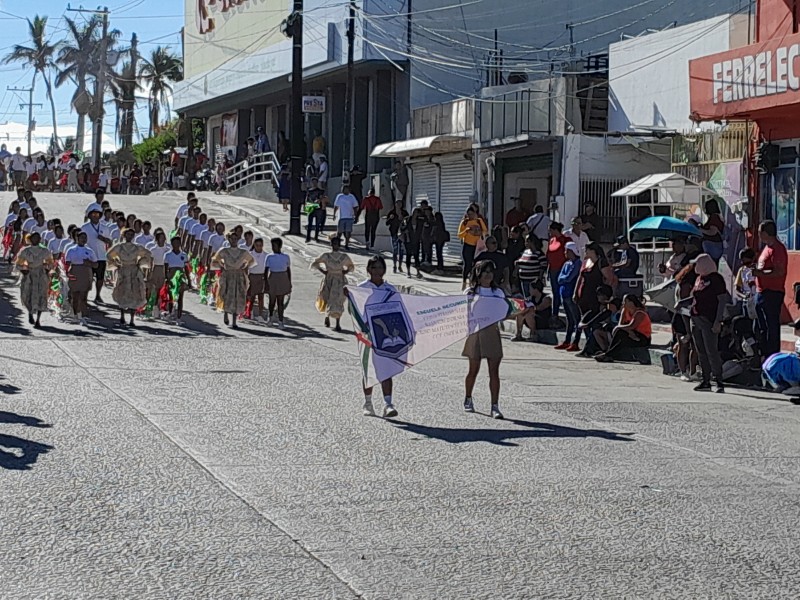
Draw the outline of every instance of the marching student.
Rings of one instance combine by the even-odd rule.
[[[223,310],[224,316],[224,323],[234,329],[239,329],[236,320],[238,315],[244,312],[246,305],[248,282],[248,271],[255,261],[249,252],[238,247],[239,239],[235,231],[228,235],[229,246],[221,248],[212,259],[211,265],[213,269],[221,269],[217,295],[217,306]]]
[[[266,258],[267,285],[269,292],[269,324],[275,324],[279,329],[284,329],[284,319],[285,297],[292,292],[290,257],[282,252],[282,238],[273,238],[271,241],[272,253]],[[277,305],[277,323],[273,318]]]
[[[97,257],[91,247],[87,246],[88,236],[82,229],[76,229],[76,244],[67,250],[65,258],[66,268],[69,284],[69,294],[73,312],[81,325],[88,325],[84,316],[88,308],[88,296],[92,286],[93,272],[98,262]]]
[[[495,324],[468,335],[461,355],[469,359],[469,368],[465,380],[465,388],[464,411],[469,412],[475,412],[472,394],[480,368],[482,359],[486,359],[489,371],[489,382],[491,401],[491,417],[495,419],[503,419],[504,417],[499,408],[500,379],[499,369],[503,356],[503,351],[499,325]],[[494,264],[489,260],[477,262],[473,267],[469,279],[469,285],[465,293],[471,296],[505,298],[503,291],[497,287],[494,278]]]
[[[142,268],[149,268],[153,257],[151,253],[141,245],[134,243],[135,231],[127,228],[123,233],[123,242],[111,247],[107,253],[107,261],[110,267],[117,269],[117,275],[112,295],[120,310],[120,326],[125,326],[125,311],[129,311],[130,315],[129,327],[135,327],[134,319],[136,311],[147,303],[145,276]]]
[[[266,322],[263,317],[264,311],[264,297],[266,286],[266,263],[268,255],[263,249],[263,239],[259,238],[254,241],[252,249],[250,253],[254,260],[254,264],[249,268],[249,285],[247,295],[251,308],[251,313],[253,320],[262,323]],[[255,316],[254,305],[257,303],[259,315]]]
[[[40,320],[42,312],[48,311],[48,299],[50,287],[50,279],[49,272],[54,266],[52,255],[47,248],[40,245],[41,238],[39,233],[35,231],[28,236],[30,245],[22,249],[16,257],[16,265],[22,276],[20,296],[22,302],[29,314],[28,321],[37,328],[41,327]]]
[[[181,237],[175,236],[170,240],[171,244],[171,251],[164,255],[164,261],[166,272],[166,281],[171,282],[177,273],[184,271],[184,279],[177,291],[177,297],[171,298],[174,304],[171,316],[175,316],[175,325],[183,325],[182,319],[183,313],[183,302],[185,289],[189,286],[189,262],[187,256],[181,249]]]
[[[149,299],[154,293],[156,296],[156,301],[153,308],[153,313],[152,317],[156,319],[160,317],[160,308],[157,299],[160,291],[166,280],[165,256],[172,251],[171,246],[166,243],[166,235],[163,229],[159,228],[155,230],[155,241],[147,246],[147,250],[151,253],[153,260],[148,279],[146,295]]]
[[[367,266],[368,279],[358,285],[360,287],[372,289],[377,291],[392,292],[397,292],[396,288],[383,280],[387,269],[385,260],[382,255],[377,255],[369,259]],[[392,398],[393,386],[393,381],[391,377],[381,382],[382,391],[384,398],[383,418],[393,418],[398,416],[398,412],[394,406]],[[364,416],[375,416],[372,399],[373,387],[363,387],[365,399],[363,410]]]
[[[347,274],[353,271],[355,267],[350,257],[345,253],[341,251],[341,238],[336,236],[331,239],[331,251],[323,253],[312,262],[310,268],[317,270],[325,276],[318,291],[316,305],[318,310],[325,313],[325,326],[330,327],[332,317],[336,320],[335,331],[341,332],[340,320],[345,308],[345,296],[344,289],[347,282]]]

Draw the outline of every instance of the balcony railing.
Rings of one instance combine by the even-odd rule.
[[[725,130],[679,135],[672,138],[672,161],[673,167],[689,165],[711,164],[742,159],[746,152],[748,143],[752,132],[746,123],[742,122],[728,123]]]

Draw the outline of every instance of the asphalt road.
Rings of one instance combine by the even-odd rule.
[[[769,394],[732,390],[724,396],[703,395],[650,367],[595,364],[536,345],[507,343],[502,369],[504,422],[488,419],[488,385],[482,374],[475,393],[480,415],[461,412],[466,364],[454,347],[396,380],[398,419],[362,418],[356,343],[351,336],[325,329],[312,304],[319,280],[295,254],[295,286],[285,331],[247,325],[234,332],[222,325],[222,317],[189,297],[186,328],[146,322],[136,331],[112,327],[118,313],[107,307],[87,330],[43,316],[43,330],[29,329],[7,270],[0,279],[0,392],[0,598],[189,598],[521,599],[526,598],[797,598],[800,590],[800,501],[800,409]],[[172,220],[178,198],[111,198],[114,205],[165,226]],[[41,194],[47,215],[78,223],[90,197]],[[238,224],[240,218],[208,204],[208,213]]]

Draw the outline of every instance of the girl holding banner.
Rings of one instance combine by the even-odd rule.
[[[499,369],[503,356],[502,343],[498,324],[494,324],[469,335],[465,343],[462,356],[469,358],[469,369],[465,379],[465,390],[464,411],[469,412],[475,412],[472,394],[480,368],[482,359],[486,359],[489,371],[489,382],[491,401],[491,416],[495,419],[504,419],[499,407],[500,380]],[[476,262],[470,274],[469,286],[465,292],[468,296],[473,296],[505,298],[504,292],[496,286],[494,279],[494,265],[490,260]]]

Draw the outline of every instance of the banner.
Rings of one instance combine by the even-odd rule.
[[[526,306],[522,300],[462,295],[454,296],[434,296],[412,295],[363,287],[348,287],[349,307],[359,344],[365,386],[370,387],[399,374],[483,328],[491,326],[523,310]]]

